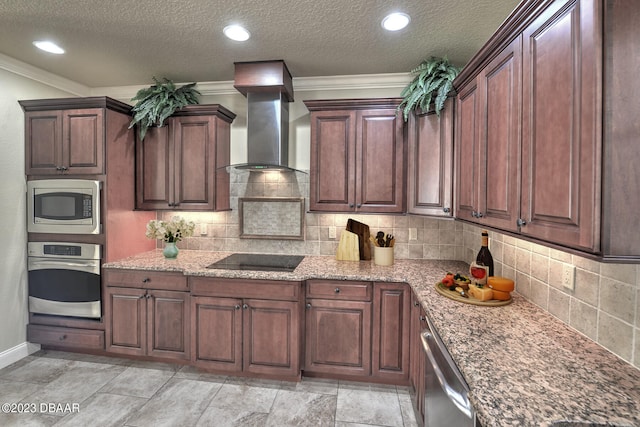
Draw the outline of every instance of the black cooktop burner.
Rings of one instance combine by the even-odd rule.
[[[293,255],[250,254],[237,253],[233,254],[210,265],[206,268],[213,269],[244,270],[265,271],[274,271],[293,272],[305,256]]]

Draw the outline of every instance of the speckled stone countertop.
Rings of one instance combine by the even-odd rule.
[[[179,271],[187,275],[236,278],[287,280],[326,279],[406,282],[413,288],[471,389],[470,398],[482,426],[550,426],[563,421],[581,422],[585,425],[640,426],[640,371],[513,292],[513,304],[499,307],[476,306],[451,300],[437,293],[434,284],[448,272],[465,272],[469,266],[463,262],[426,260],[397,260],[393,266],[381,267],[369,261],[337,261],[332,257],[306,256],[293,273],[221,270],[205,269],[208,265],[229,255],[231,253],[181,250],[177,260],[165,260],[159,250],[105,264],[106,268]]]

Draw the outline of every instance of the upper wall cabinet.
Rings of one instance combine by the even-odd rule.
[[[637,120],[640,108],[631,95],[638,90],[637,71],[640,67],[636,24],[640,19],[640,3],[633,2],[586,0],[531,0],[522,2],[489,41],[467,65],[453,83],[458,91],[456,127],[456,217],[504,230],[516,232],[534,239],[594,254],[606,260],[624,261],[640,259],[640,241],[632,232],[640,221],[640,151],[637,144],[640,126]]]
[[[452,197],[453,193],[452,179],[453,175],[453,131],[454,103],[452,98],[445,102],[445,107],[439,116],[433,111],[422,113],[413,113],[409,116],[408,129],[408,153],[407,200],[409,213],[416,214],[451,217],[453,213]]]
[[[456,217],[507,230],[517,230],[516,222],[519,210],[518,158],[520,141],[520,95],[521,91],[520,38],[516,39],[491,61],[484,68],[474,79],[460,89],[457,100],[456,163],[457,176],[456,187]]]
[[[114,122],[119,126],[119,121],[111,121],[105,109],[129,116],[131,107],[112,99],[104,97],[94,97],[92,98],[71,98],[18,101],[25,112],[25,175],[97,175],[105,173],[105,136]]]
[[[138,209],[166,210],[229,210],[229,175],[224,166],[228,165],[230,160],[230,125],[236,115],[219,105],[191,105],[177,112],[167,120],[165,126],[149,128],[144,140],[137,142],[137,192],[136,205]]]
[[[310,198],[310,211],[319,211],[374,213],[401,213],[405,211],[405,151],[404,124],[396,109],[400,102],[400,98],[380,99],[309,100],[304,102],[311,113]]]

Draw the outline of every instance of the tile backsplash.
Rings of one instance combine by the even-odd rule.
[[[238,199],[244,197],[303,197],[308,210],[309,175],[302,172],[254,172],[233,170],[231,174],[231,212],[159,212],[157,217],[166,219],[177,214],[197,223],[195,235],[180,242],[179,246],[188,249],[239,252],[321,255],[335,256],[341,232],[350,218],[368,224],[373,234],[380,230],[396,236],[395,259],[452,259],[472,262],[480,246],[481,227],[453,220],[413,215],[357,215],[307,212],[304,216],[304,240],[240,239],[240,223],[238,215]],[[514,279],[519,293],[532,302],[625,360],[640,368],[640,266],[633,264],[616,264],[602,263],[496,232],[490,232],[490,247],[495,263],[495,274]],[[563,287],[562,272],[565,264],[575,267],[575,285],[573,290]],[[249,219],[252,230],[261,227],[262,218]],[[408,238],[415,233],[415,239]]]

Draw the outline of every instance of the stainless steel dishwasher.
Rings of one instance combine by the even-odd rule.
[[[427,329],[422,331],[421,336],[424,350],[426,354],[425,380],[424,427],[454,427],[476,426],[475,414],[468,398],[469,388],[440,338],[437,334],[430,320],[427,315]]]

